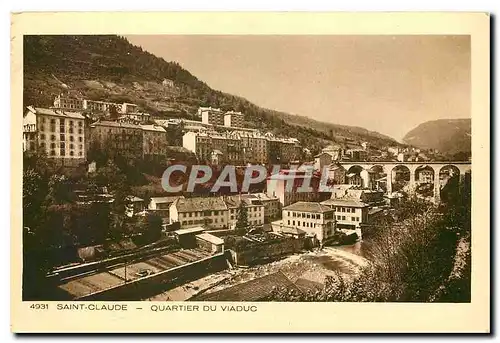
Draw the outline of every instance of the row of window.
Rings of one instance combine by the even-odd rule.
[[[83,134],[83,129],[81,128],[78,129],[78,131],[74,130],[72,126],[68,129],[68,133],[72,134],[76,132],[78,132],[78,134]],[[56,132],[56,126],[54,125],[50,125],[50,132]],[[66,130],[64,126],[60,126],[59,128],[59,132],[63,133],[67,131]],[[40,125],[40,131],[45,131],[45,127],[42,123],[42,125]]]
[[[356,209],[355,208],[345,207],[341,207],[337,206],[336,208],[335,206],[335,210],[336,212],[340,212],[355,213],[356,211]]]
[[[64,119],[59,119],[59,124],[60,126],[64,126],[66,122],[66,120]],[[51,119],[50,122],[51,125],[55,125],[56,123],[56,119]],[[74,122],[73,120],[69,120],[69,126],[72,127],[74,126]],[[83,127],[83,123],[82,121],[78,121],[78,125],[79,127]],[[46,118],[44,117],[41,118],[41,123],[46,123]]]
[[[59,140],[61,141],[65,141],[66,137],[65,134],[60,134]],[[41,135],[40,133],[40,140],[42,140],[42,141],[46,139],[46,135],[42,133]],[[56,139],[56,135],[50,135],[50,139],[51,141],[55,141]],[[82,143],[83,141],[83,137],[81,136],[78,137],[78,142]],[[72,143],[75,139],[74,136],[69,136],[69,139]]]
[[[63,142],[62,141],[59,145],[60,149],[64,150],[66,148],[66,144]],[[51,143],[50,145],[50,149],[56,149],[56,145],[55,143]],[[44,142],[41,142],[39,146],[45,149],[46,148],[46,144]],[[69,146],[70,149],[73,150],[75,149],[75,145],[71,143]],[[78,148],[79,150],[83,150],[83,145],[79,143]]]
[[[304,221],[302,223],[303,228],[304,227],[311,228],[315,228],[316,226],[316,224],[315,223],[311,223]],[[295,226],[295,220],[289,221],[291,220],[288,220],[288,224],[289,226],[292,221],[292,226]],[[297,226],[301,226],[301,222],[299,221],[297,221]]]
[[[345,221],[349,219],[346,219],[346,216],[342,216],[338,215],[336,217],[337,220],[340,220]],[[351,221],[354,221],[359,222],[360,220],[360,218],[358,217],[350,217]]]
[[[321,217],[321,215],[320,214],[302,213],[292,212],[288,211],[288,216],[291,216],[295,218],[299,218],[316,219],[320,219]]]

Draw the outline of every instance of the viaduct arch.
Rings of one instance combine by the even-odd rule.
[[[418,186],[423,182],[433,184],[433,198],[436,203],[440,202],[440,195],[442,179],[440,179],[440,175],[444,173],[448,173],[449,177],[453,176],[457,173],[459,174],[460,182],[462,182],[466,172],[471,172],[471,162],[438,162],[434,161],[398,162],[368,162],[337,162],[347,171],[361,168],[366,171],[371,170],[375,167],[379,168],[382,167],[383,172],[387,175],[386,188],[386,193],[391,194],[393,190],[392,172],[396,169],[403,167],[408,169],[410,174],[408,188],[411,193],[415,192]],[[427,170],[423,179],[417,179],[417,176],[421,177],[422,174],[417,173],[422,170]],[[364,179],[366,185],[368,181],[366,173],[364,173]]]

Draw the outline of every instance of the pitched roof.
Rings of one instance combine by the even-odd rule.
[[[288,206],[284,207],[284,210],[307,212],[320,213],[332,211],[331,207],[326,206],[321,203],[315,202],[304,202],[300,201],[302,202],[297,202]]]
[[[176,200],[173,205],[176,205],[178,212],[193,212],[219,210],[224,210],[228,208],[224,202],[221,197],[205,197],[207,198],[199,197],[194,198],[180,198]]]
[[[166,132],[164,128],[162,126],[154,125],[148,124],[150,125],[140,125],[143,130],[148,131],[165,132]]]
[[[283,287],[287,289],[294,289],[300,291],[300,289],[296,286],[280,271],[275,273],[271,274],[243,283],[212,293],[208,293],[196,296],[188,300],[197,301],[256,301],[263,300],[272,293],[272,291],[278,287]]]
[[[329,199],[322,202],[321,203],[321,204],[331,206],[340,206],[355,207],[360,208],[367,207],[369,206],[365,203],[354,198],[343,197],[345,198]]]
[[[208,233],[200,233],[202,234],[197,234],[196,237],[217,245],[224,244],[224,240],[218,237]]]
[[[132,129],[136,129],[140,130],[142,128],[138,125],[127,123],[123,123],[111,121],[99,121],[92,124],[91,127],[99,126],[114,127],[128,128]]]
[[[178,199],[179,198],[184,198],[184,196],[168,196],[164,197],[151,197],[151,201],[153,201],[156,203],[171,203]]]
[[[53,109],[41,108],[37,107],[35,108],[34,109],[36,114],[50,115],[52,116],[65,117],[77,119],[85,119],[85,118],[81,113],[75,112],[63,111],[59,109]]]

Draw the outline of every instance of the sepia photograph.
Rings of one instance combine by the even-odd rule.
[[[257,312],[259,304],[286,303],[413,303],[470,304],[473,298],[473,258],[472,239],[472,197],[477,154],[473,153],[472,126],[483,119],[472,116],[472,45],[471,34],[205,34],[123,33],[109,34],[32,33],[21,35],[22,96],[15,116],[22,117],[22,154],[19,158],[22,188],[21,226],[12,229],[22,233],[21,298],[42,314],[52,301],[57,310],[116,310],[122,302],[133,301],[152,312],[200,311]],[[489,294],[486,283],[480,289]]]

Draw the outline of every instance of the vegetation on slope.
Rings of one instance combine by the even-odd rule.
[[[24,36],[24,105],[50,106],[57,94],[63,93],[95,99],[121,102],[124,101],[137,103],[146,111],[158,116],[192,118],[199,106],[208,106],[217,107],[227,110],[233,109],[244,113],[247,126],[273,132],[278,135],[297,137],[306,146],[316,152],[330,141],[342,143],[351,140],[366,141],[374,146],[397,145],[394,140],[386,136],[360,128],[324,123],[307,118],[261,108],[243,98],[214,90],[174,62],[167,62],[129,43],[125,38],[116,36]],[[175,88],[164,87],[160,84],[163,79],[174,80]]]
[[[471,119],[443,119],[441,120],[429,121],[421,124],[406,134],[403,140],[405,143],[425,149],[436,149],[443,153],[451,155],[461,153],[471,153]]]

